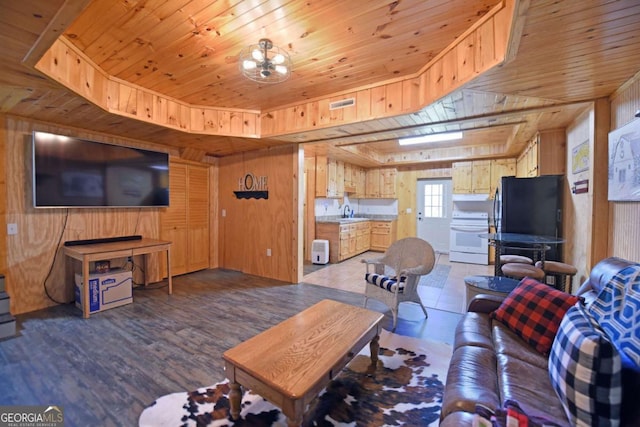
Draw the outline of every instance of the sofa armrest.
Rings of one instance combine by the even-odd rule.
[[[467,312],[490,313],[498,308],[501,304],[504,299],[504,297],[486,294],[478,294],[473,298],[469,304]]]

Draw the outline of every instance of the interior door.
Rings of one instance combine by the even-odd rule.
[[[451,212],[453,208],[452,197],[452,183],[451,179],[425,179],[423,180],[418,180],[416,192],[417,197],[416,206],[417,211],[416,215],[417,221],[417,237],[421,238],[429,242],[436,252],[449,253]]]

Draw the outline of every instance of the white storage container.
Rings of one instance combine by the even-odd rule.
[[[327,264],[329,261],[329,240],[314,240],[312,243],[312,264]]]

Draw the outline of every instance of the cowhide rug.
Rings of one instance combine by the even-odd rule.
[[[451,346],[443,343],[406,337],[384,331],[380,340],[380,359],[377,369],[372,374],[370,369],[369,346],[365,347],[310,405],[305,416],[304,426],[437,426],[448,364],[452,353]],[[278,408],[250,391],[245,391],[242,401],[241,418],[234,422],[229,419],[228,382],[224,381],[195,391],[169,394],[159,398],[143,411],[139,419],[139,427],[186,426],[286,426],[286,418]]]

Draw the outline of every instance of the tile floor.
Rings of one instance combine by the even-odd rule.
[[[466,311],[466,305],[464,277],[470,275],[493,275],[493,265],[481,265],[450,262],[447,254],[437,254],[436,264],[450,265],[451,267],[445,286],[441,289],[428,286],[419,286],[419,292],[425,307],[456,313],[462,313]],[[360,260],[379,257],[382,253],[374,252],[368,252],[337,264],[330,264],[325,267],[317,269],[303,277],[303,282],[359,293],[364,293],[364,278],[365,266]]]

